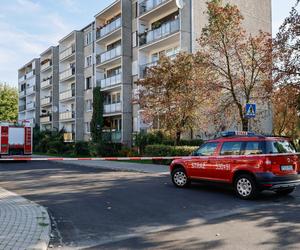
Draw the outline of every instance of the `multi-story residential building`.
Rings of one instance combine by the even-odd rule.
[[[93,87],[96,86],[95,80],[96,80],[94,72],[95,70],[94,66],[95,58],[94,48],[95,34],[95,27],[94,22],[87,26],[83,29],[84,37],[84,140],[87,141],[91,139],[90,126],[92,117],[93,105]]]
[[[132,93],[132,24],[132,0],[118,0],[95,16],[96,36],[95,46],[96,58],[96,74],[97,84],[101,86],[101,90],[104,94],[104,125],[103,136],[105,140],[116,142],[122,142],[130,145],[132,137],[132,107],[131,103]]]
[[[33,125],[39,125],[39,107],[40,101],[39,97],[40,85],[40,59],[34,59],[28,63],[18,70],[19,102],[19,120],[25,120],[29,122]]]
[[[59,115],[58,119],[59,129],[64,128],[66,132],[65,141],[84,140],[90,140],[90,124],[92,113],[93,86],[100,86],[104,97],[104,119],[103,138],[108,141],[119,142],[130,145],[132,140],[132,134],[149,127],[143,121],[139,106],[132,102],[132,98],[138,91],[136,84],[137,80],[145,77],[148,68],[156,64],[162,55],[173,57],[181,51],[196,52],[199,47],[196,39],[200,37],[202,29],[207,22],[206,7],[206,0],[116,0],[106,8],[95,15],[95,21],[79,31],[74,31],[59,41],[59,86],[58,105]],[[243,24],[247,32],[254,34],[261,30],[271,33],[271,0],[254,0],[250,1],[236,0],[223,0],[238,6],[245,18]],[[263,131],[271,132],[272,126],[271,112],[265,116],[262,125]],[[25,103],[20,93],[20,117],[24,117],[21,106]],[[50,96],[51,92],[43,91],[41,93],[41,99],[46,102],[43,97]],[[48,57],[47,51],[41,55],[43,63]],[[52,100],[55,100],[56,92],[52,89]],[[46,69],[42,73],[43,80],[47,76]],[[19,73],[20,79],[25,71],[20,70]],[[45,112],[51,111],[50,104]],[[53,115],[53,107],[57,105],[52,102],[52,113]],[[20,92],[23,90],[20,84]],[[41,111],[45,110],[41,107]]]
[[[40,55],[40,126],[41,130],[59,130],[59,50],[58,46],[55,47],[50,47]]]
[[[74,31],[59,41],[59,117],[59,129],[65,129],[65,141],[73,141],[77,140],[79,141],[84,139],[84,118],[83,120],[84,112],[83,106],[84,104],[83,100],[84,90],[84,55],[83,51],[84,45],[83,31]]]

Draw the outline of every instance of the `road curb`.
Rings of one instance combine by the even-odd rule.
[[[6,190],[0,187],[0,249],[15,249],[38,250],[47,250],[50,239],[51,228],[51,224],[47,209],[17,194]]]

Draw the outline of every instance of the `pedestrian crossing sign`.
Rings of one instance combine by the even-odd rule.
[[[252,118],[256,117],[256,104],[248,104],[250,103],[246,104],[245,115],[246,118]]]

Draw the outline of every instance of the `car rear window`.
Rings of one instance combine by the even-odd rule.
[[[275,141],[268,141],[267,144],[267,153],[270,154],[291,153],[296,153],[296,149],[295,148],[291,142],[287,140],[277,140]]]

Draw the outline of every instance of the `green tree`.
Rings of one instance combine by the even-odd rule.
[[[103,98],[104,100],[103,94],[100,87],[96,87],[93,91],[93,114],[91,122],[91,134],[93,142],[101,142],[102,138],[102,130],[104,121],[103,120]]]
[[[18,94],[17,89],[8,85],[4,83],[0,83],[0,121],[13,121],[17,120],[18,114]]]

